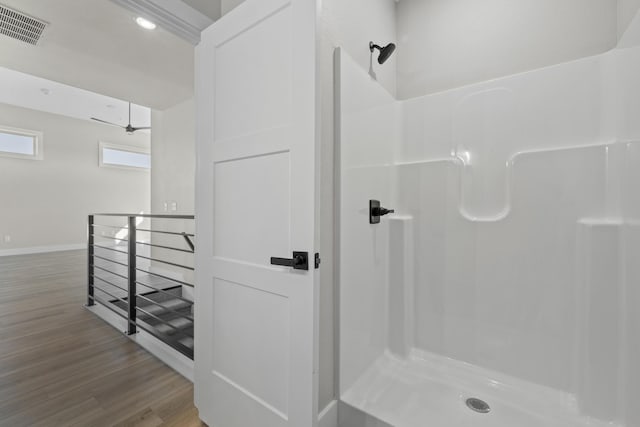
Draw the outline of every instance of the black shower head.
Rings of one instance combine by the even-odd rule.
[[[369,48],[372,53],[377,48],[380,52],[378,59],[378,63],[383,64],[386,62],[396,49],[396,45],[394,43],[390,43],[383,47],[377,45],[372,42],[370,42]]]

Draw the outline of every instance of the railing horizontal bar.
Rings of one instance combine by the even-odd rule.
[[[195,215],[177,215],[155,214],[126,214],[104,213],[97,213],[93,216],[119,217],[130,217],[145,218],[168,219],[195,219]]]
[[[94,247],[109,250],[125,254],[128,254],[128,252],[115,249],[107,247],[105,247],[100,245],[94,244]]]
[[[136,281],[137,284],[141,285],[154,290],[174,297],[181,300],[189,303],[193,303],[194,302],[181,296],[178,296],[160,288],[157,288],[139,281]]]
[[[106,294],[126,304],[128,304],[128,301],[121,299],[123,298],[118,297],[103,289],[99,287],[94,285],[94,290],[97,290]]]
[[[129,242],[129,240],[115,237],[105,236],[95,235],[94,233],[94,238],[102,238],[112,240],[117,240],[123,242]],[[137,241],[136,243],[140,245],[150,245],[150,244],[145,242]],[[182,249],[183,251],[190,252],[192,252],[188,250]],[[95,243],[94,244],[94,246],[98,246]]]
[[[170,262],[152,258],[140,255],[136,255],[138,257],[152,261],[158,262],[177,267],[187,269],[192,271],[196,270],[192,267],[185,266],[180,264]]]
[[[128,320],[125,314],[121,313],[118,309],[114,307],[112,303],[105,302],[101,300],[101,299],[94,296],[89,298],[101,304],[121,317],[126,320]]]
[[[145,300],[154,305],[155,305],[159,306],[172,313],[180,317],[186,318],[192,322],[194,321],[193,317],[183,314],[185,313],[180,313],[164,305],[150,299],[141,294],[138,294],[137,297]]]
[[[94,264],[92,264],[93,267],[108,273],[124,279],[128,281],[128,277],[127,276],[116,273],[101,267]],[[95,275],[94,273],[94,277],[99,277]]]
[[[156,316],[137,306],[136,305],[135,309],[151,317],[168,326],[173,329],[179,333],[189,337],[193,339],[193,336],[176,327],[172,325],[166,321]]]
[[[128,226],[116,226],[108,225],[94,224],[94,227],[99,227],[116,229],[121,230],[128,230]]]
[[[97,258],[107,261],[127,267],[128,265],[128,264],[120,262],[107,258],[97,255],[94,254],[94,257]]]
[[[93,236],[98,238],[102,238],[112,240],[116,240],[124,242],[129,242],[127,241],[129,240],[116,237],[109,236],[97,235],[94,234]]]
[[[161,245],[154,244],[137,241],[136,243],[139,244],[152,247],[165,249],[172,250],[189,253],[194,253],[194,251],[185,249],[177,248]]]
[[[165,231],[137,228],[137,231],[165,234],[182,236],[186,235],[190,237],[195,237],[195,234],[176,232]]]
[[[96,276],[94,275],[93,277],[107,284],[125,292],[128,290],[117,285],[98,276]],[[99,289],[101,288],[97,288],[95,289]],[[94,287],[96,287],[95,284]]]
[[[194,287],[194,285],[189,283],[172,278],[171,278],[167,276],[156,273],[155,273],[138,268],[137,269],[138,271],[151,275],[163,278],[171,281],[177,283],[187,286],[192,287]]]

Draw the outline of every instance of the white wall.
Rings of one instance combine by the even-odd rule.
[[[149,212],[150,180],[149,172],[145,171],[98,167],[98,141],[149,148],[149,136],[141,133],[130,136],[123,131],[113,127],[38,111],[0,104],[0,125],[40,131],[44,132],[44,159],[40,161],[15,159],[0,157],[0,236],[11,235],[11,243],[6,243],[0,237],[0,254],[4,251],[46,246],[74,245],[86,243],[87,214],[99,212]]]
[[[153,110],[151,119],[153,130],[151,141],[153,149],[151,179],[151,212],[160,214],[165,213],[164,203],[176,202],[178,211],[172,212],[165,212],[171,214],[193,214],[194,210],[195,184],[195,107],[194,98],[188,100],[163,111]]]
[[[618,12],[616,2],[611,0],[523,0],[515,2],[510,0],[402,0],[397,4],[398,48],[398,95],[401,100],[546,66],[600,53],[616,46]],[[636,0],[620,0],[625,4]]]
[[[153,130],[151,144],[153,148],[151,178],[151,208],[153,214],[178,214],[193,215],[195,194],[195,100],[193,98],[160,112],[153,109],[151,118]],[[193,220],[165,219],[152,219],[152,228],[158,230],[193,233],[195,224]],[[152,257],[188,266],[193,266],[194,258],[193,254],[167,250],[160,248],[152,248]],[[189,283],[194,283],[193,271],[158,263],[152,263],[152,268],[158,272]],[[189,249],[182,237],[155,233],[151,237],[153,243],[176,248]],[[183,286],[183,294],[192,297],[192,288]],[[171,210],[175,202],[176,211]]]

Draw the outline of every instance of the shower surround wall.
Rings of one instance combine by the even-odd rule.
[[[629,427],[640,425],[640,410],[635,402],[640,393],[640,262],[640,141],[640,47],[634,47],[405,101],[396,101],[345,53],[336,52],[339,135],[340,331],[340,394],[343,402],[377,419],[380,425],[420,426],[429,421],[442,427],[466,425],[575,426],[612,421]],[[397,212],[377,225],[368,225],[368,199],[377,199]],[[489,415],[474,414],[463,406],[467,397],[484,398],[493,408]]]

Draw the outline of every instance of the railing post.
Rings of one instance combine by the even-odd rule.
[[[129,319],[127,334],[130,335],[137,333],[136,322],[136,305],[137,301],[136,278],[136,262],[137,258],[136,249],[136,216],[129,216],[128,219],[128,298],[128,321]]]
[[[87,306],[92,306],[95,304],[94,297],[94,261],[95,263],[94,254],[94,216],[89,214],[88,219],[88,257],[87,272],[88,276],[87,278],[88,282]]]

